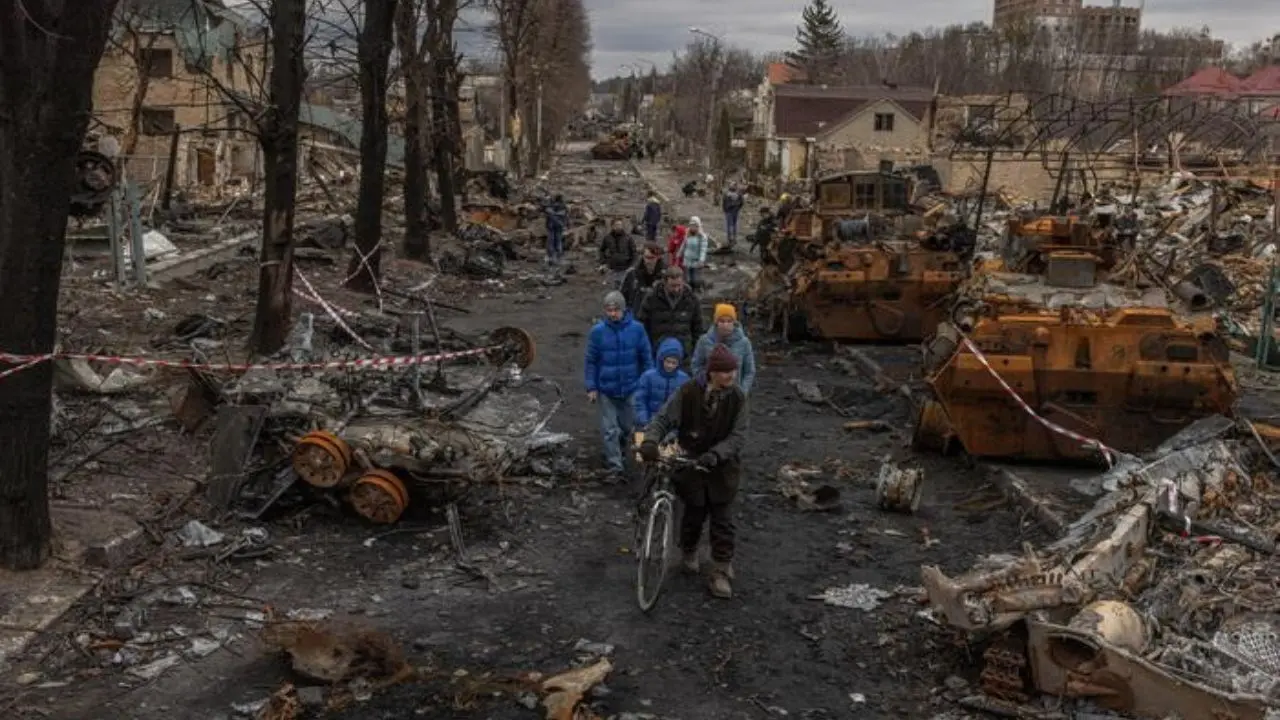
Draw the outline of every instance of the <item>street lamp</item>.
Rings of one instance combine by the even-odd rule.
[[[719,81],[721,72],[720,53],[722,41],[721,37],[695,26],[689,26],[690,33],[708,38],[712,41],[712,73],[706,134],[704,168],[709,174],[712,166],[712,157],[714,137],[715,113]]]

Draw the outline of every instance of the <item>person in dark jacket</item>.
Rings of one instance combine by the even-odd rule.
[[[760,211],[760,217],[751,241],[751,250],[758,250],[760,259],[762,264],[769,264],[773,262],[771,248],[773,236],[777,233],[778,229],[777,219],[769,206],[761,206]]]
[[[589,402],[598,405],[605,466],[611,474],[623,473],[625,448],[631,441],[634,424],[633,397],[642,375],[653,367],[652,348],[642,326],[631,317],[621,293],[612,290],[604,298],[605,317],[594,325],[589,334],[584,361],[584,380]]]
[[[663,339],[657,349],[656,366],[641,376],[635,396],[635,418],[638,425],[645,426],[657,415],[670,396],[674,394],[684,383],[689,381],[690,376],[679,368],[685,354],[678,340],[669,337]]]
[[[602,270],[610,273],[611,286],[617,288],[622,276],[637,260],[637,252],[632,236],[625,230],[622,220],[614,220],[611,226],[611,231],[600,240],[599,261]]]
[[[658,231],[662,216],[662,209],[661,205],[655,196],[649,195],[643,214],[642,223],[645,229],[645,237],[647,242],[656,242]]]
[[[667,267],[662,257],[663,253],[661,247],[655,243],[647,243],[642,253],[641,259],[624,274],[621,280],[620,289],[630,308],[639,308],[647,292],[660,282]]]
[[[738,233],[738,219],[745,200],[744,196],[736,184],[731,184],[724,194],[722,200],[722,209],[724,213],[726,226],[726,242],[728,248],[732,248],[736,241]]]
[[[564,236],[568,223],[568,210],[562,195],[557,194],[545,208],[547,233],[547,264],[552,265],[559,265],[563,256]]]
[[[665,271],[662,284],[656,286],[643,298],[636,318],[644,325],[652,345],[666,337],[676,338],[681,344],[687,358],[692,352],[694,344],[705,330],[699,300],[694,292],[684,281],[683,271],[672,266]]]
[[[658,444],[672,431],[676,431],[678,445],[684,454],[696,458],[699,469],[683,470],[673,478],[676,491],[685,505],[679,535],[684,569],[695,574],[699,568],[697,549],[704,525],[709,522],[712,565],[709,589],[716,598],[731,598],[736,535],[732,514],[732,505],[739,487],[742,469],[741,457],[748,425],[748,403],[746,395],[735,384],[737,360],[728,348],[719,345],[711,354],[708,377],[685,383],[667,402],[646,428],[639,454],[648,463],[659,458]]]

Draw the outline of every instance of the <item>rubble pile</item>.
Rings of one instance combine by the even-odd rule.
[[[995,638],[985,656],[980,697],[965,704],[1006,713],[1041,712],[1036,695],[1072,700],[1083,710],[1092,704],[1140,718],[1228,716],[1261,720],[1280,713],[1280,607],[1275,596],[1275,578],[1280,576],[1275,539],[1280,536],[1280,495],[1272,485],[1277,469],[1247,422],[1242,427],[1222,418],[1211,418],[1189,428],[1144,460],[1128,457],[1096,481],[1106,493],[1055,542],[1039,550],[1028,546],[1021,557],[997,556],[982,558],[971,571],[953,579],[934,566],[923,567],[924,586],[937,615],[949,626]]]

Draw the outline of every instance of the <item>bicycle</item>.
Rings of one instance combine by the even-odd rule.
[[[645,463],[645,488],[637,515],[636,539],[637,571],[636,584],[637,602],[642,612],[648,612],[655,606],[664,589],[666,577],[673,564],[677,504],[678,500],[673,490],[672,473],[685,469],[696,469],[705,473],[706,468],[699,466],[694,459],[681,455],[664,455],[654,462]]]

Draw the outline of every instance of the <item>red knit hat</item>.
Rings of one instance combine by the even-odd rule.
[[[738,360],[725,344],[717,344],[712,350],[709,356],[708,367],[708,372],[732,372],[738,370]]]

